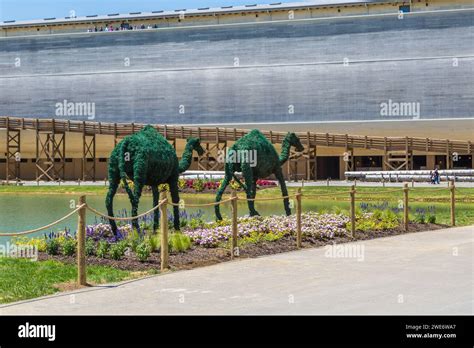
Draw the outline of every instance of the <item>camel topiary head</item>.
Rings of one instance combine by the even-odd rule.
[[[296,134],[294,133],[289,132],[286,137],[287,137],[288,140],[290,145],[295,147],[295,148],[297,152],[301,152],[304,150],[304,146],[302,145],[300,140]]]
[[[200,143],[200,139],[198,138],[192,138],[192,137],[187,139],[187,146],[190,146],[191,149],[197,152],[199,156],[203,155],[204,154],[204,150],[201,145]]]

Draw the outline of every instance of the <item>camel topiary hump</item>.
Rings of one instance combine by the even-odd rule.
[[[263,133],[256,129],[254,129],[246,135],[237,141],[232,148],[238,150],[256,150],[259,160],[266,158],[271,161],[278,157],[278,155],[273,145],[263,134]]]

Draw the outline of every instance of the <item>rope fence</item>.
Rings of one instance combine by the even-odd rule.
[[[186,204],[186,207],[200,207],[215,206],[220,204],[221,203],[226,203],[234,199],[235,198],[232,198],[224,200],[217,202],[206,203],[200,204]],[[170,205],[175,206],[181,206],[180,203],[177,203],[169,202]]]
[[[163,200],[161,201],[160,201],[158,205],[157,205],[151,209],[141,214],[135,216],[129,217],[113,217],[100,212],[97,210],[87,205],[86,204],[86,208],[95,214],[104,218],[116,221],[129,221],[138,219],[149,214],[157,209],[158,209],[166,202]]]
[[[32,234],[52,227],[67,219],[68,218],[73,215],[84,207],[86,205],[81,205],[63,217],[49,224],[42,227],[25,231],[13,233],[1,233],[0,231],[0,237],[14,237],[24,235]]]
[[[341,192],[328,193],[316,194],[305,194],[305,197],[310,198],[318,198],[332,196],[347,195],[352,191],[345,191]]]
[[[409,221],[409,192],[416,190],[408,188],[408,183],[404,183],[403,189],[392,189],[380,192],[356,192],[356,186],[352,185],[350,191],[316,194],[304,194],[299,187],[296,194],[279,197],[251,198],[239,197],[234,189],[230,198],[217,202],[197,204],[186,204],[187,207],[205,207],[231,203],[232,217],[231,258],[239,257],[238,242],[238,201],[272,201],[292,198],[296,198],[296,247],[301,249],[302,239],[302,204],[303,198],[318,198],[330,196],[348,195],[350,200],[350,238],[356,238],[356,195],[375,194],[384,194],[398,192],[403,194],[403,223],[405,231],[408,231]],[[78,217],[77,242],[77,257],[78,277],[77,281],[79,285],[87,285],[85,244],[86,236],[86,210],[107,219],[118,221],[131,221],[147,215],[159,209],[160,213],[161,253],[161,270],[166,271],[169,267],[168,236],[168,218],[167,205],[180,207],[180,203],[170,202],[167,196],[167,192],[163,191],[160,195],[159,203],[151,209],[139,215],[128,217],[112,217],[97,210],[86,203],[86,196],[79,197],[79,205],[65,216],[43,227],[15,233],[0,233],[0,237],[11,237],[35,233],[52,227],[56,225],[77,213]],[[433,189],[437,191],[449,190],[450,196],[450,211],[451,225],[455,226],[456,187],[454,181],[451,181],[449,187]],[[461,195],[457,200],[463,200]]]

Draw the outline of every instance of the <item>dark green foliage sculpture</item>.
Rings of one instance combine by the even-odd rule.
[[[136,216],[143,187],[147,185],[151,186],[153,197],[153,206],[157,206],[159,199],[158,185],[168,183],[173,204],[179,202],[178,184],[179,174],[187,170],[191,164],[193,150],[197,151],[200,156],[204,153],[198,138],[192,138],[188,139],[182,158],[179,163],[175,150],[161,134],[149,124],[139,132],[124,138],[114,149],[111,154],[108,170],[108,175],[110,184],[106,200],[106,205],[109,216],[113,216],[113,199],[121,179],[132,205],[132,216]],[[179,231],[179,207],[174,206],[174,228]],[[154,210],[154,230],[158,229],[159,217],[158,212]],[[127,182],[127,177],[134,181],[134,188],[133,193]],[[114,234],[117,230],[117,226],[114,220],[109,220]],[[136,219],[131,221],[134,228],[140,228]]]
[[[236,177],[234,172],[242,172],[246,184],[241,184],[245,190],[248,198],[255,198],[256,194],[256,183],[258,179],[262,179],[274,174],[279,182],[283,196],[287,196],[288,194],[281,167],[288,159],[290,152],[290,147],[294,146],[298,152],[305,150],[299,139],[294,133],[288,133],[285,138],[282,144],[282,150],[279,157],[274,147],[259,130],[255,129],[234,143],[227,153],[225,165],[225,176],[216,196],[216,202],[220,201],[223,193],[233,177],[240,183]],[[248,201],[250,216],[259,215],[254,206],[254,201]],[[215,205],[215,212],[217,220],[223,220],[220,212],[219,205]],[[286,197],[284,204],[286,215],[290,215],[289,201]],[[254,167],[250,162],[251,150],[255,155],[257,160]],[[244,160],[239,162],[233,161],[231,155]]]

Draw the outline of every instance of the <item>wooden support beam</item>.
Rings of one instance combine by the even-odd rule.
[[[84,131],[83,136],[83,142],[82,165],[82,180],[84,181],[91,180],[95,182],[96,178],[96,135],[87,135]]]
[[[446,169],[451,169],[452,165],[451,164],[451,160],[452,158],[450,150],[450,141],[448,140],[446,140]]]
[[[203,146],[204,152],[202,155],[198,156],[198,170],[212,171],[213,170],[215,171],[224,170],[225,163],[219,161],[219,156],[223,150],[224,155],[227,147],[227,146],[227,141],[221,141],[217,143],[201,143],[202,148]]]
[[[36,180],[40,180],[44,178],[51,181],[64,179],[65,175],[65,133],[57,133],[53,131],[45,132],[36,131]]]
[[[16,180],[20,179],[20,165],[22,157],[21,150],[20,139],[21,141],[21,131],[19,130],[11,129],[8,118],[7,118],[6,141],[6,178],[7,184],[11,180]]]

